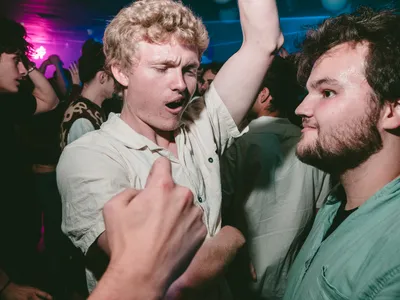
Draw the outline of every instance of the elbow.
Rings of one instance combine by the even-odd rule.
[[[50,105],[50,109],[48,110],[52,110],[55,109],[58,105],[60,101],[58,97],[55,94],[52,100]]]
[[[244,38],[243,43],[241,49],[245,49],[246,52],[247,48],[250,51],[255,55],[260,54],[258,55],[266,57],[271,56],[273,56],[280,50],[284,43],[284,37],[282,33],[280,33],[279,36],[273,39],[267,38],[269,39],[263,39],[258,36],[257,36],[253,38]]]

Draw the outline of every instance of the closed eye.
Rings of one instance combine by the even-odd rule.
[[[155,70],[160,73],[162,73],[162,74],[167,72],[168,68],[166,68],[162,67],[164,68],[156,67]]]

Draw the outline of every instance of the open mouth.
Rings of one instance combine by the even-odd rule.
[[[174,110],[175,109],[181,108],[183,106],[184,102],[183,98],[182,100],[180,100],[172,102],[166,104],[167,107]]]

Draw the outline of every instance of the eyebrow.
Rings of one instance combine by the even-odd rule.
[[[177,66],[179,65],[179,60],[169,59],[159,59],[161,60],[156,60],[151,62],[151,64],[156,65]],[[194,61],[190,61],[190,62],[183,67],[186,68],[197,68],[201,65],[200,64]]]
[[[326,77],[312,82],[308,85],[313,89],[318,89],[321,85],[326,84],[340,86],[340,84],[338,80],[332,78]]]

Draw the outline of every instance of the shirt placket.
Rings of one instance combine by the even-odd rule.
[[[194,202],[203,210],[204,214],[204,222],[209,232],[210,230],[209,217],[209,208],[206,203],[205,190],[203,182],[202,183],[203,178],[201,172],[197,167],[194,161],[193,156],[193,151],[191,148],[190,144],[186,144],[185,141],[186,137],[182,130],[180,135],[178,135],[175,137],[178,147],[178,151],[179,163],[181,167],[184,174],[189,182],[193,192],[195,193],[194,198]],[[179,162],[188,160],[193,163],[193,168],[197,171],[195,175],[189,168]]]

